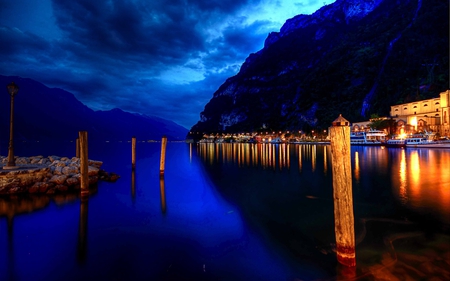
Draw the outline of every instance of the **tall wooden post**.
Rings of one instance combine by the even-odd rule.
[[[132,169],[134,170],[136,166],[136,137],[133,136],[132,139]]]
[[[166,149],[167,137],[165,136],[162,137],[161,146],[161,150],[160,167],[160,176],[162,176],[164,175],[165,163],[165,157]]]
[[[333,123],[330,129],[331,143],[333,186],[334,211],[335,221],[336,250],[338,263],[348,267],[352,267],[356,266],[355,251],[354,216],[353,211],[351,166],[350,153],[350,123],[340,115]]]
[[[80,142],[78,137],[76,140],[76,157],[79,158],[80,158]]]
[[[81,196],[88,196],[89,194],[89,186],[88,165],[88,136],[87,131],[80,131],[79,133],[80,149],[80,162],[81,184]]]

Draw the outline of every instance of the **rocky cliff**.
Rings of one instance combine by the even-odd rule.
[[[367,120],[372,113],[387,117],[391,105],[438,96],[439,92],[448,89],[449,73],[449,26],[448,1],[434,0],[338,0],[334,3],[323,7],[311,15],[299,15],[286,21],[279,32],[270,33],[262,50],[249,55],[238,74],[230,78],[219,87],[200,115],[200,121],[191,128],[191,132],[233,132],[267,130],[306,130],[314,128],[327,128],[340,113],[352,122]]]

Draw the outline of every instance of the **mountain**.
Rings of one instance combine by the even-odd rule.
[[[75,140],[78,136],[78,131],[87,131],[89,140],[130,140],[134,136],[139,140],[160,140],[164,134],[170,140],[184,140],[188,132],[185,128],[173,122],[152,116],[131,113],[116,109],[108,111],[95,111],[89,108],[76,99],[73,94],[58,88],[49,88],[38,82],[27,78],[0,76],[0,85],[4,85],[2,90],[0,87],[0,140],[5,141],[9,140],[10,110],[10,96],[7,91],[6,86],[13,81],[21,88],[14,99],[14,140]]]
[[[286,21],[279,32],[269,33],[263,49],[249,56],[243,64],[238,74],[226,80],[213,95],[200,115],[200,121],[191,128],[191,133],[202,132],[233,132],[275,130],[298,130],[325,129],[341,114],[351,122],[366,121],[373,114],[388,116],[391,105],[438,97],[440,93],[449,87],[449,2],[440,0],[338,0],[332,4],[323,7],[311,15],[299,15]]]

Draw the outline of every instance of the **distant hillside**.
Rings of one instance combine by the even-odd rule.
[[[139,140],[160,140],[163,135],[167,136],[168,140],[184,140],[188,132],[185,128],[173,122],[152,116],[147,116],[143,114],[135,114],[116,109],[108,111],[94,111],[80,102],[70,93],[61,89],[49,88],[38,82],[27,78],[0,76],[0,140],[5,141],[9,140],[10,104],[10,97],[7,91],[6,86],[13,81],[21,88],[15,98],[14,111],[14,134],[16,140],[75,140],[78,136],[78,131],[88,131],[89,140],[130,140],[134,135]]]
[[[365,121],[373,114],[388,116],[391,105],[436,97],[449,86],[449,1],[435,0],[338,0],[334,3],[323,7],[312,15],[299,15],[285,22],[280,31],[269,34],[263,49],[249,56],[237,75],[230,78],[218,89],[200,114],[200,121],[191,128],[191,132],[234,132],[268,130],[306,130],[327,128],[340,113],[351,122]]]

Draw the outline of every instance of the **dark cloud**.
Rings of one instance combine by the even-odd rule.
[[[280,12],[282,1],[274,0],[169,0],[157,1],[135,0],[73,0],[46,0],[36,1],[18,0],[12,1],[0,0],[0,74],[27,77],[40,81],[50,87],[59,87],[75,94],[78,99],[95,110],[106,110],[114,108],[156,116],[174,121],[188,128],[198,121],[200,113],[213,94],[226,79],[236,74],[248,55],[261,49],[268,34],[275,26],[279,29],[287,17],[275,22],[259,14]]]

